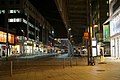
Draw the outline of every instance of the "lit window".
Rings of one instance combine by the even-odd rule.
[[[16,10],[15,9],[16,13],[20,13],[20,10]]]
[[[25,12],[26,17],[27,15],[27,13]]]
[[[14,19],[8,19],[8,22],[14,22]]]
[[[34,27],[31,23],[31,27],[34,28]]]
[[[106,1],[107,4],[110,4],[108,3],[110,2]]]
[[[2,13],[5,13],[5,10],[1,10]]]
[[[10,10],[9,13],[20,13],[20,10]]]
[[[32,27],[33,29],[34,27],[34,25],[29,22],[28,25]]]
[[[35,26],[35,30],[39,30],[38,31],[40,30],[36,27]]]
[[[52,31],[52,34],[54,34],[54,31]]]
[[[109,13],[107,11],[107,16],[109,16]]]
[[[13,19],[8,19],[8,22],[21,22],[21,18],[11,18]]]
[[[23,21],[26,25],[27,23],[27,22],[24,18]]]
[[[21,22],[21,18],[15,18],[15,22]]]
[[[5,10],[0,10],[0,14],[5,14]]]
[[[14,11],[15,10],[10,10],[9,13],[13,13]]]

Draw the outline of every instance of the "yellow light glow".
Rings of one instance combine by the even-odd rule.
[[[98,25],[94,25],[94,29],[96,27],[98,27]]]

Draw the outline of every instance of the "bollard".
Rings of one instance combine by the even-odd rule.
[[[70,57],[70,65],[72,68],[72,57]]]
[[[28,66],[28,59],[26,59],[26,66]]]
[[[12,64],[12,60],[10,63],[10,76],[12,76],[12,66],[13,68]]]
[[[78,64],[78,57],[76,57],[76,67]]]
[[[65,57],[63,60],[63,70],[65,67]]]

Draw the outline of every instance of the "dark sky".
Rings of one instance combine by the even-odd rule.
[[[62,23],[62,18],[60,16],[59,11],[58,11],[56,6],[54,0],[29,0],[39,11],[44,17],[53,27],[55,31],[55,37],[66,38],[67,36],[67,31],[65,27],[63,21]]]

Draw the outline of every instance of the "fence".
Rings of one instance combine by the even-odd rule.
[[[63,69],[70,66],[70,67],[75,66],[87,65],[87,58],[75,57],[71,57],[67,58],[55,58],[39,59],[40,58],[36,59],[18,59],[10,61],[1,61],[0,64],[0,76],[11,76],[15,74],[22,73],[26,71],[32,70],[36,70],[43,69],[45,70],[50,69],[54,69],[52,68],[56,69],[63,68]]]

